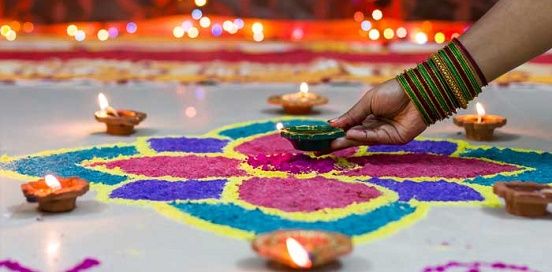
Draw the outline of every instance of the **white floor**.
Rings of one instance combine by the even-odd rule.
[[[297,86],[290,85],[264,84],[204,86],[200,87],[147,83],[105,86],[76,83],[29,83],[16,86],[0,85],[0,155],[19,155],[60,148],[129,141],[137,136],[200,134],[221,126],[237,122],[278,116],[278,112],[264,102],[269,95],[296,90]],[[24,203],[19,187],[20,181],[0,177],[0,259],[13,259],[28,267],[49,271],[61,271],[90,256],[102,263],[93,271],[266,271],[273,269],[255,256],[246,242],[219,236],[175,222],[151,210],[98,202],[92,192],[80,199],[79,208],[70,214],[58,215],[40,215],[31,204]],[[343,259],[340,266],[328,269],[347,271],[420,271],[424,266],[446,263],[451,260],[466,261],[502,261],[515,264],[525,264],[540,271],[552,271],[552,260],[549,256],[552,217],[534,220],[521,219],[510,216],[498,209],[456,208],[432,208],[425,219],[391,236],[358,246],[353,254]],[[513,87],[498,89],[488,88],[479,100],[484,103],[488,112],[507,115],[509,124],[500,131],[495,145],[552,151],[552,86],[531,87]],[[132,138],[110,137],[102,133],[104,127],[93,120],[93,112],[97,109],[96,96],[100,90],[110,96],[113,106],[132,108],[147,112],[149,117]],[[312,90],[327,95],[330,99],[330,104],[321,108],[318,117],[329,119],[346,110],[361,94],[362,86],[333,87],[329,86],[313,86]],[[433,126],[423,136],[462,138],[450,120]],[[186,116],[186,107],[195,107],[197,114],[193,119]]]

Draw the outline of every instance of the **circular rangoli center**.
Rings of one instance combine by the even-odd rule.
[[[239,195],[242,200],[255,205],[270,208],[274,208],[289,212],[312,212],[328,208],[342,208],[355,203],[360,203],[369,201],[381,195],[381,192],[375,188],[361,183],[348,183],[320,177],[305,179],[283,178],[254,178],[244,181],[239,188]]]

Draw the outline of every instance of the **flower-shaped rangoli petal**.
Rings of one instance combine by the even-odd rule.
[[[262,178],[253,178],[242,183],[239,188],[239,197],[243,200],[252,204],[263,207],[274,208],[287,212],[311,212],[325,209],[338,208],[342,208],[355,203],[367,202],[375,198],[379,197],[382,193],[375,188],[362,183],[347,183],[319,177],[305,179],[283,178],[274,178],[270,179]]]
[[[181,156],[156,156],[136,157],[113,160],[113,161],[94,163],[89,166],[95,167],[104,167],[108,169],[119,169],[128,174],[151,177],[167,177],[165,176],[180,178],[198,179],[212,177],[221,177],[242,176],[246,174],[239,166],[241,161],[234,159],[221,156],[210,156],[185,155]]]
[[[340,232],[359,240],[377,237],[405,227],[422,218],[428,209],[434,205],[462,204],[476,206],[497,204],[496,198],[488,196],[495,181],[526,180],[548,184],[552,175],[552,154],[543,152],[525,152],[509,149],[475,147],[461,141],[421,139],[401,146],[375,146],[351,149],[318,158],[311,153],[294,150],[290,143],[278,136],[275,130],[276,122],[283,122],[285,126],[309,124],[325,124],[321,120],[288,119],[250,122],[229,126],[198,137],[164,137],[140,138],[134,143],[45,152],[17,158],[0,157],[0,175],[38,177],[49,173],[64,177],[79,176],[90,181],[100,200],[159,208],[172,211],[168,215],[176,219],[187,218],[186,222],[202,228],[241,238],[250,238],[259,233],[287,228],[316,229]]]
[[[468,178],[495,174],[503,172],[511,172],[521,170],[517,167],[512,165],[502,164],[471,158],[462,158],[429,154],[375,154],[360,157],[348,158],[350,162],[357,164],[359,168],[346,171],[342,174],[350,176],[396,177],[403,178],[426,177],[463,178]]]

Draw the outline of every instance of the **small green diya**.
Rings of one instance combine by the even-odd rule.
[[[290,141],[296,149],[304,151],[322,151],[331,149],[331,142],[337,138],[345,136],[345,133],[342,129],[333,127],[328,125],[302,125],[298,126],[287,127],[280,130],[280,135]]]

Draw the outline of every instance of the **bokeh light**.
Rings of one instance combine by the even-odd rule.
[[[358,12],[355,12],[353,17],[356,22],[361,22],[364,18],[364,14],[360,11],[356,11]]]
[[[97,32],[97,36],[98,40],[103,41],[105,41],[109,39],[109,32],[105,29],[101,29]]]
[[[109,37],[113,39],[117,37],[119,34],[119,29],[118,31],[117,27],[111,26],[113,27],[109,27],[108,30]]]
[[[195,107],[190,106],[185,109],[185,114],[188,118],[192,118],[196,116],[197,115],[197,111]]]
[[[375,40],[379,39],[380,35],[380,32],[376,29],[371,29],[368,34],[368,35],[371,40]]]
[[[181,25],[184,30],[185,31],[187,32],[192,26],[193,28],[193,24],[190,20],[187,20],[183,21]]]
[[[415,34],[414,38],[415,42],[419,44],[423,44],[427,43],[428,39],[427,34],[426,34],[422,32],[419,32]]]
[[[402,27],[398,27],[400,28],[397,28],[396,33],[397,37],[400,38],[405,38],[407,36],[407,32],[406,28]]]
[[[213,35],[218,37],[218,36],[222,35],[223,29],[221,25],[219,24],[213,24],[212,29],[211,27],[211,32]]]
[[[208,28],[211,24],[211,21],[209,17],[205,16],[206,17],[202,17],[199,21],[199,25],[204,28]]]
[[[372,14],[372,18],[377,21],[377,20],[381,20],[383,18],[383,14],[381,10],[377,9],[376,9],[374,10],[373,10]]]
[[[434,38],[435,42],[440,44],[444,42],[445,42],[445,37],[444,33],[440,32],[436,32],[438,33],[435,33]]]
[[[21,29],[21,25],[19,21],[14,21],[10,22],[9,26],[16,32],[20,31]]]
[[[292,31],[292,35],[291,36],[293,40],[301,40],[304,36],[304,32],[302,28],[296,28]]]
[[[76,25],[70,24],[72,25],[69,25],[66,29],[66,33],[70,36],[75,36],[76,32],[77,34],[78,29]]]
[[[392,39],[394,37],[394,33],[393,29],[389,28],[387,28],[383,31],[383,35],[385,39]]]
[[[77,30],[77,31],[74,36],[75,40],[79,41],[80,42],[85,40],[86,38],[86,33],[82,30]]]
[[[136,32],[138,27],[136,23],[132,22],[128,22],[130,23],[127,23],[126,27],[126,31],[131,34],[135,33]]]
[[[16,39],[17,35],[15,31],[11,29],[10,29],[5,36],[8,41],[14,41]]]
[[[254,41],[259,42],[263,41],[264,40],[264,36],[263,32],[255,32],[253,35],[253,37]]]
[[[184,36],[185,32],[185,31],[181,26],[178,26],[174,27],[172,32],[174,37],[177,38],[182,38]]]
[[[264,28],[262,24],[260,22],[256,22],[254,23],[253,23],[251,28],[254,33],[256,33],[263,32]]]
[[[369,31],[372,27],[372,25],[370,21],[366,20],[362,21],[361,25],[361,29],[364,31]]]
[[[201,19],[202,15],[203,17],[203,12],[199,9],[194,9],[193,11],[192,9],[191,15],[193,19],[197,20]]]
[[[240,18],[236,18],[233,23],[237,26],[238,29],[242,29],[244,26],[245,25],[243,20]]]
[[[27,33],[31,33],[34,29],[34,24],[31,22],[25,22],[22,27],[23,32]]]
[[[196,0],[194,1],[196,6],[201,7],[206,5],[207,4],[207,0]]]
[[[195,27],[191,27],[187,32],[188,37],[193,39],[198,37],[199,35],[199,30]]]

